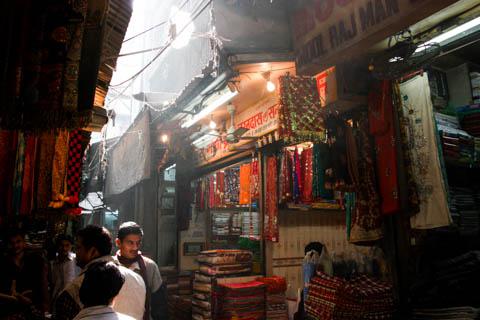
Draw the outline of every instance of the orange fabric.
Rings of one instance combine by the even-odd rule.
[[[250,179],[251,165],[249,164],[245,164],[240,166],[240,191],[239,204],[242,205],[246,205],[251,203],[251,199],[250,186],[251,181]]]

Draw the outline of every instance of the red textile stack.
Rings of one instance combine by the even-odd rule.
[[[233,318],[240,320],[256,320],[265,319],[265,287],[264,283],[257,281],[250,281],[252,282],[223,284],[217,286],[214,295],[215,299],[214,314],[214,319],[219,320],[229,320]]]
[[[394,308],[393,291],[391,285],[373,279],[367,276],[360,276],[349,281],[335,277],[332,277],[323,273],[319,273],[310,282],[308,295],[304,305],[307,313],[311,318],[324,320],[333,319],[337,320],[374,319],[392,319]]]
[[[257,281],[264,283],[266,287],[266,319],[271,320],[288,320],[288,312],[286,302],[285,292],[287,288],[286,280],[282,277],[274,276],[272,277],[268,277],[258,278]]]

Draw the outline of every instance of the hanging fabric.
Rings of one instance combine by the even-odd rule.
[[[215,208],[215,181],[216,179],[215,174],[213,174],[208,177],[208,185],[209,189],[208,191],[209,199],[208,204],[209,202],[209,208]]]
[[[369,117],[370,133],[375,137],[376,161],[376,165],[380,191],[381,195],[381,206],[383,214],[392,214],[400,211],[400,204],[398,188],[397,161],[396,143],[397,139],[395,133],[393,114],[393,110],[392,89],[390,81],[385,80],[381,82],[375,83],[369,95]]]
[[[67,171],[67,198],[66,201],[73,206],[65,211],[69,214],[76,215],[81,214],[81,210],[78,206],[80,194],[82,170],[82,165],[84,156],[84,152],[89,142],[89,133],[78,129],[70,132],[69,137],[69,145]]]
[[[412,176],[415,182],[420,202],[419,213],[411,217],[411,226],[415,229],[431,229],[450,225],[452,221],[448,208],[446,188],[442,174],[439,156],[436,131],[427,73],[424,73],[400,84],[399,86],[401,103],[401,124],[405,129],[407,143],[404,147],[405,153],[408,153],[412,164]]]
[[[331,190],[327,190],[325,186],[326,182],[326,173],[328,162],[329,153],[327,144],[321,143],[316,143],[313,147],[313,170],[312,187],[313,199],[332,199],[333,195]]]
[[[251,185],[251,165],[249,162],[248,164],[244,164],[240,166],[240,187],[239,204],[242,205],[249,205],[251,202],[251,195],[250,191]]]
[[[293,179],[293,199],[296,204],[300,200],[300,196],[302,192],[301,170],[300,159],[300,158],[297,147],[295,150],[293,154],[293,168],[292,172],[293,176],[292,181]]]
[[[260,196],[260,178],[259,163],[258,159],[256,159],[252,161],[251,166],[251,197],[252,201],[254,200],[258,200]]]
[[[302,151],[301,157],[301,175],[303,184],[302,188],[301,199],[302,203],[311,203],[313,199],[312,200],[313,167],[313,148],[307,148]]]
[[[54,153],[55,149],[56,137],[53,131],[45,131],[40,134],[38,144],[39,146],[37,162],[36,191],[36,207],[40,209],[47,208],[51,198],[52,182],[52,173]]]
[[[219,170],[216,174],[216,178],[215,201],[215,207],[219,207],[223,205],[224,205],[225,185],[225,176],[224,172],[220,171]]]
[[[18,136],[18,140],[17,151],[15,161],[15,168],[13,186],[13,213],[17,216],[20,212],[21,201],[22,193],[22,186],[24,170],[25,152],[26,143],[25,142],[25,135],[23,132],[19,132]]]
[[[286,148],[284,148],[280,158],[279,189],[280,187],[279,194],[279,203],[284,203],[288,202],[292,200],[292,153]]]
[[[278,174],[277,169],[277,160],[275,156],[269,156],[266,160],[266,189],[265,195],[266,199],[265,204],[264,229],[264,239],[268,241],[278,242],[279,231],[278,226],[278,207],[277,184],[277,178]]]
[[[283,139],[292,143],[300,143],[306,141],[323,141],[325,138],[325,131],[323,127],[323,122],[320,116],[322,108],[317,88],[316,80],[310,77],[296,77],[287,74],[287,75],[280,77],[280,134]]]
[[[20,208],[19,213],[22,215],[30,214],[33,208],[34,203],[33,199],[34,193],[35,171],[35,162],[37,154],[37,136],[31,133],[26,135],[25,151],[24,168],[23,178],[22,185],[22,194]]]
[[[55,147],[52,170],[52,200],[55,201],[60,200],[66,193],[66,184],[67,168],[69,153],[69,132],[66,130],[59,130],[56,138]]]
[[[15,170],[15,163],[17,143],[17,139],[18,131],[0,130],[0,205],[0,215],[6,215],[12,213],[11,209],[13,197],[13,177]]]
[[[373,149],[370,141],[368,129],[368,122],[364,117],[359,122],[355,136],[353,130],[350,126],[345,126],[345,135],[347,146],[348,165],[349,171],[353,181],[356,195],[355,204],[355,209],[352,216],[352,223],[350,235],[350,242],[354,243],[358,243],[374,241],[383,237],[382,224],[382,219],[380,209],[380,197],[377,189],[375,171],[373,157]]]
[[[225,169],[225,188],[224,203],[227,204],[235,205],[239,203],[240,183],[239,178],[240,174],[240,170],[237,166],[232,168]]]

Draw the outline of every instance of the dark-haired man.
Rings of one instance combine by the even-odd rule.
[[[48,295],[47,264],[43,257],[40,253],[32,252],[27,251],[26,235],[21,229],[11,229],[6,238],[9,251],[4,262],[1,262],[0,287],[0,318],[7,315],[18,314],[23,314],[27,317],[33,317],[33,314],[42,316],[48,309]]]
[[[140,249],[143,236],[143,230],[136,222],[124,222],[119,228],[116,244],[119,249],[115,257],[122,265],[134,271],[142,276],[146,285],[147,293],[146,298],[145,313],[143,319],[146,320],[152,319],[154,320],[163,319],[167,316],[163,307],[165,303],[164,293],[162,289],[162,279],[157,264],[152,260],[142,255]]]
[[[64,234],[60,234],[56,240],[56,245],[57,253],[55,259],[50,262],[50,271],[51,293],[52,300],[53,302],[56,298],[65,287],[68,284],[80,273],[80,269],[77,265],[75,255],[72,251],[73,243],[73,238]]]
[[[114,260],[110,255],[112,247],[112,239],[107,229],[98,226],[90,225],[77,232],[76,249],[76,255],[77,263],[82,269],[81,273],[69,284],[59,296],[55,304],[55,319],[73,319],[83,306],[80,300],[79,291],[87,271],[93,266],[99,263],[113,262]],[[141,319],[144,312],[146,290],[143,279],[137,274],[126,268],[119,266],[119,269],[125,278],[125,282],[121,289],[113,306],[116,311],[130,316],[136,319]]]
[[[101,262],[93,265],[85,272],[85,276],[79,291],[79,297],[84,307],[73,320],[85,320],[89,319],[104,320],[134,320],[134,318],[114,311],[112,304],[115,298],[119,293],[125,281],[125,278],[120,271],[117,265],[111,262],[105,263]]]

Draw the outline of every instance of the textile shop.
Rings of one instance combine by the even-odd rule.
[[[354,37],[321,63],[308,62],[306,54],[296,61],[237,65],[224,94],[231,95],[224,104],[200,120],[202,129],[190,137],[196,151],[196,167],[189,184],[192,201],[189,229],[179,235],[179,266],[180,270],[196,270],[188,278],[192,280],[189,294],[170,291],[171,314],[188,318],[190,307],[194,319],[281,319],[300,317],[312,319],[392,319],[396,314],[417,319],[477,318],[479,304],[472,288],[478,280],[479,220],[478,197],[473,177],[478,174],[475,121],[477,92],[475,54],[478,35],[478,9],[473,2],[451,5],[425,1],[418,9],[399,0],[389,22],[402,20],[403,25],[396,31],[381,25],[359,41]],[[308,52],[310,43],[295,38],[296,52]],[[412,10],[422,11],[422,15],[404,20]],[[345,6],[354,13],[363,10],[353,3]],[[353,44],[365,50],[345,52]],[[333,13],[329,22],[342,24]],[[348,61],[336,61],[333,56],[344,56]],[[321,37],[324,29],[311,31]],[[182,171],[181,165],[176,163],[177,173]]]
[[[7,242],[4,238],[8,231],[18,228],[26,232],[27,253],[50,260],[55,257],[56,250],[53,239],[59,234],[70,233],[78,221],[80,192],[84,151],[88,147],[91,132],[101,130],[108,120],[104,102],[112,72],[101,59],[101,51],[110,51],[115,57],[119,52],[132,10],[130,1],[116,0],[111,2],[107,13],[107,3],[103,1],[59,1],[46,3],[35,1],[9,1],[2,3],[1,18],[4,35],[0,65],[4,71],[1,82],[0,135],[0,182],[0,257],[4,268]],[[19,281],[6,280],[6,269],[2,269],[3,274],[1,292],[4,297],[25,292],[33,286],[31,279],[37,280],[34,275],[27,275]],[[107,27],[115,28],[107,42],[101,36]],[[20,274],[25,274],[32,266],[23,267],[23,261]],[[5,316],[7,307],[2,307],[1,317]],[[38,265],[34,272],[46,271]],[[36,295],[33,302],[36,307],[39,302]],[[123,17],[115,22],[115,17]]]

